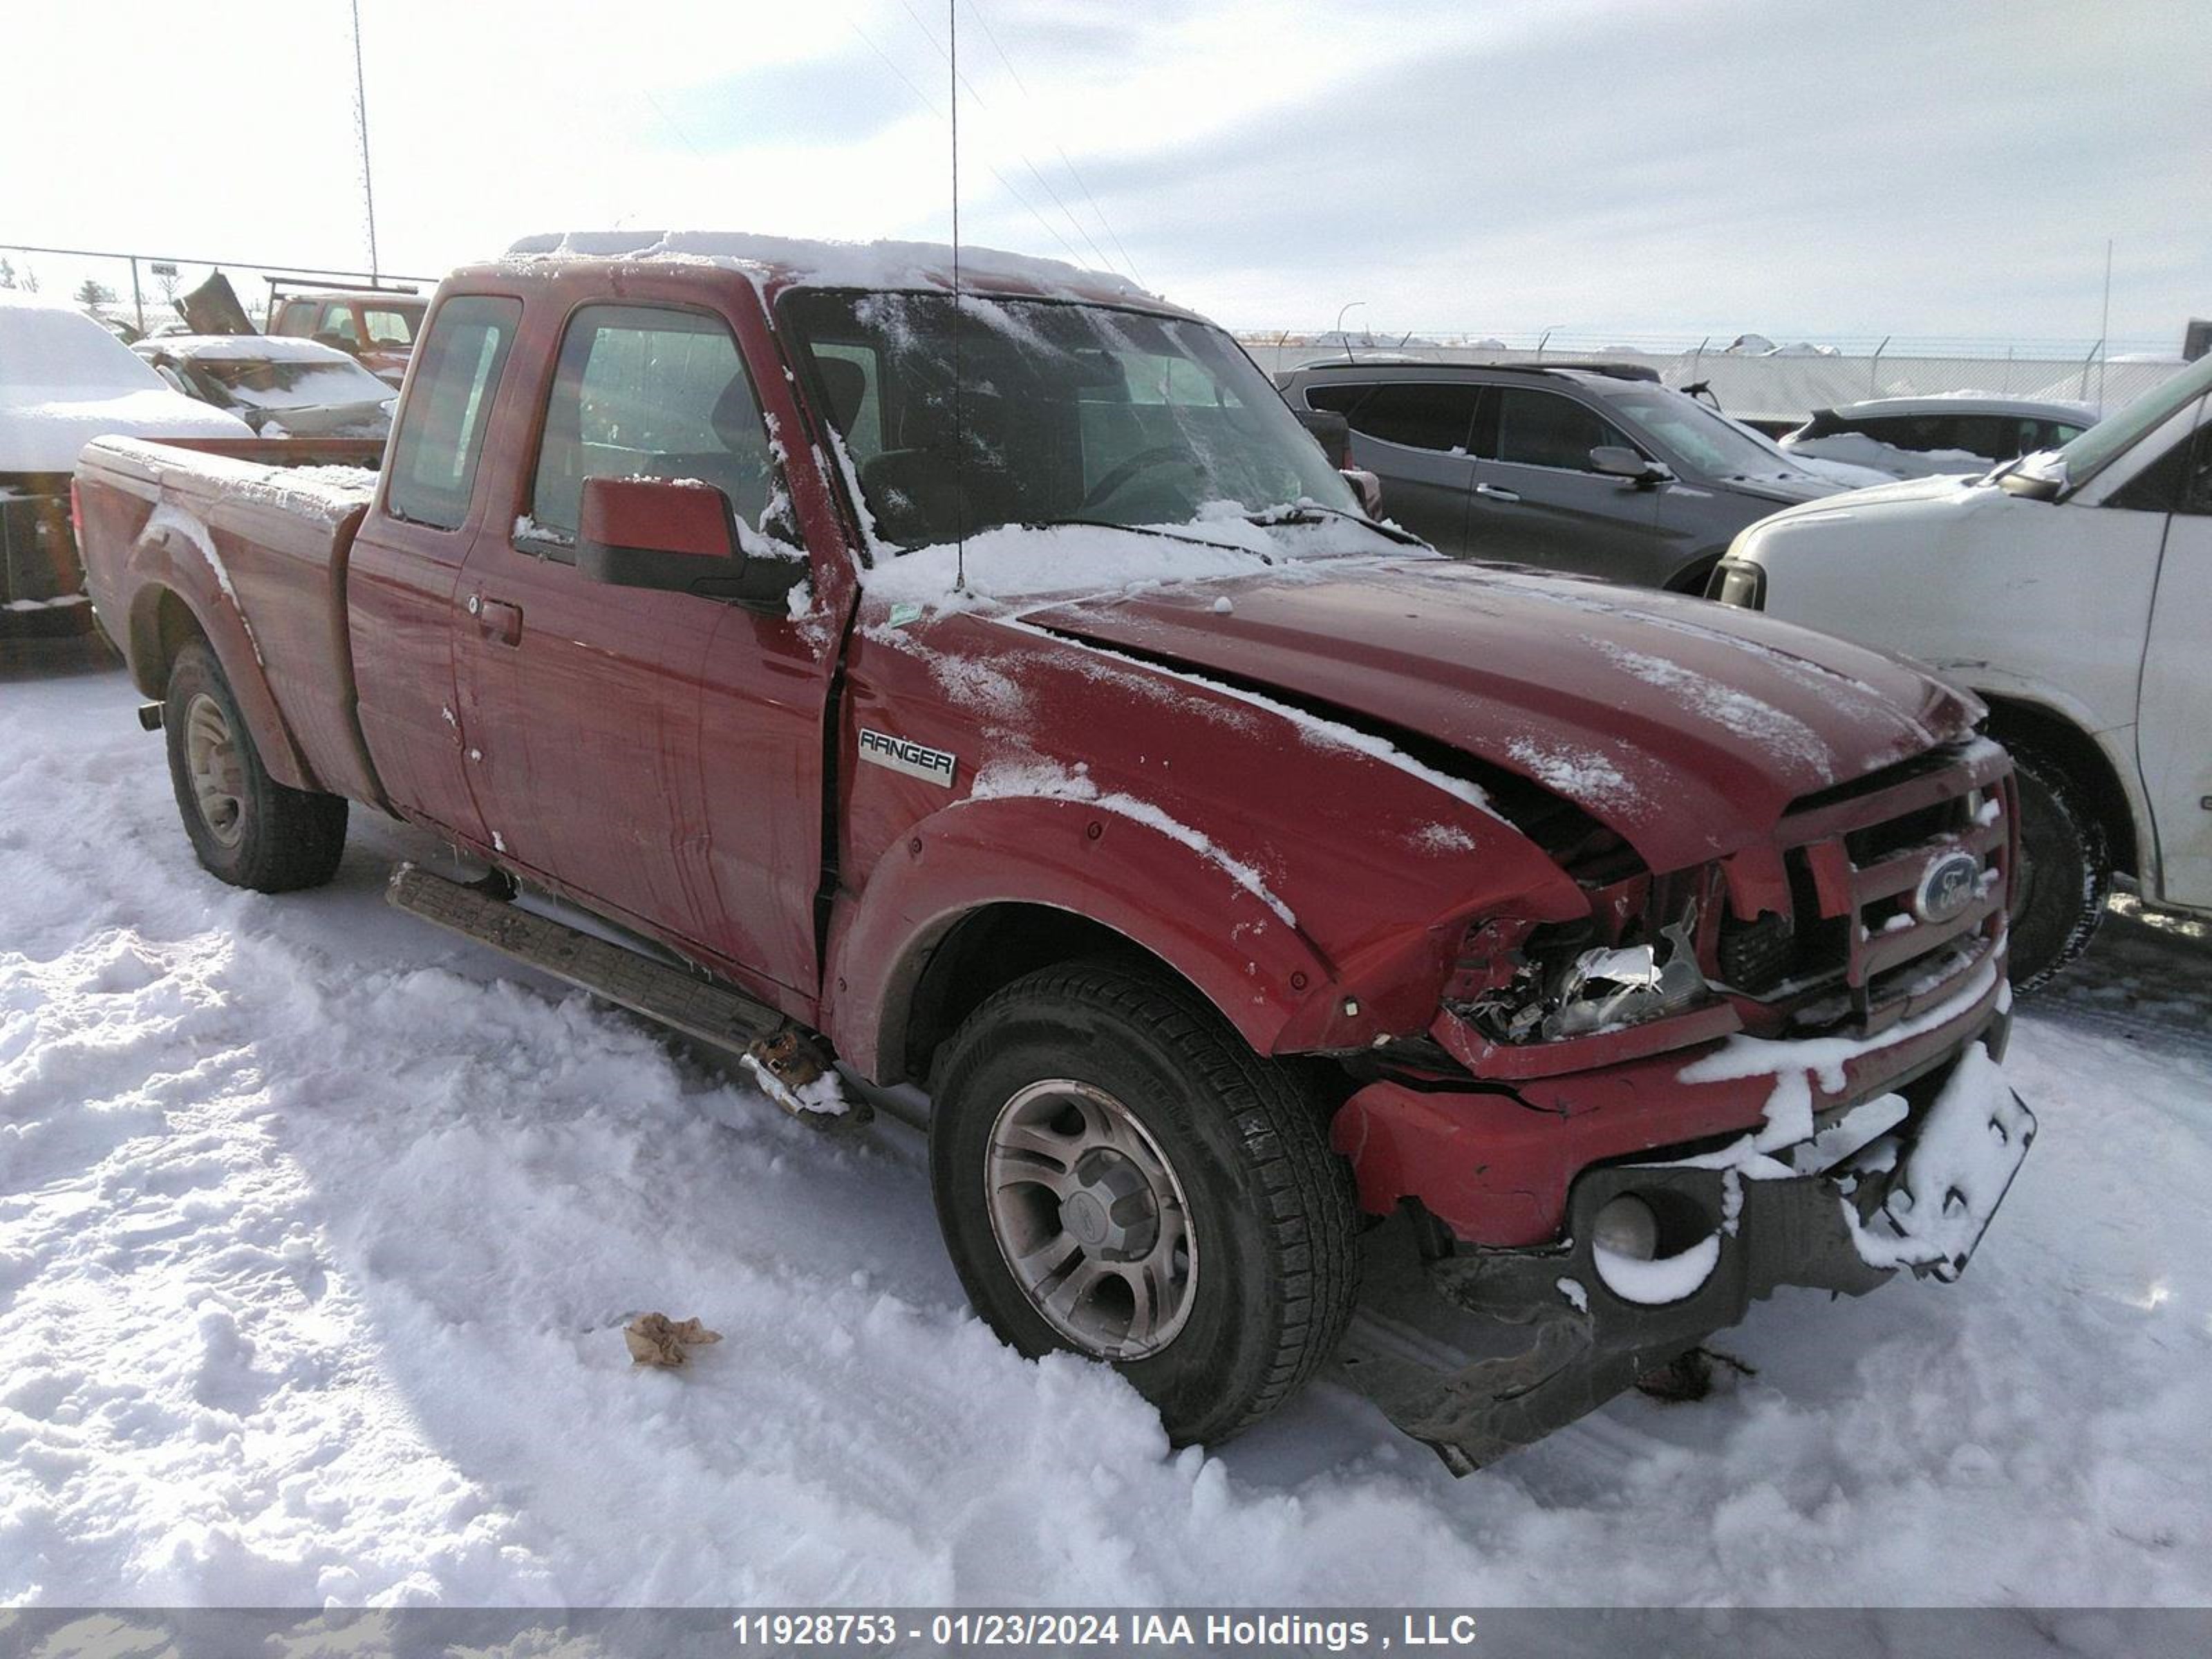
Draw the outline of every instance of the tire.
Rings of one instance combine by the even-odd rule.
[[[1331,1354],[1348,1320],[1357,1287],[1356,1212],[1348,1167],[1329,1150],[1320,1109],[1287,1073],[1255,1055],[1206,1003],[1161,977],[1112,966],[1076,963],[1038,970],[994,993],[953,1034],[937,1066],[929,1154],[937,1211],[948,1249],[973,1305],[1001,1339],[1030,1358],[1063,1349],[1110,1362],[1156,1406],[1175,1443],[1216,1442],[1237,1433],[1290,1397]]]
[[[217,659],[205,641],[194,639],[179,649],[168,677],[163,718],[170,772],[181,817],[199,861],[211,874],[234,885],[270,894],[318,886],[331,880],[343,852],[349,807],[343,797],[294,789],[273,780],[265,769]]]
[[[2104,829],[2065,770],[2034,750],[2013,746],[2021,815],[2021,857],[2014,886],[2010,914],[2010,971],[2015,989],[2028,993],[2045,985],[2087,948],[2102,916],[2111,888],[2112,870]]]

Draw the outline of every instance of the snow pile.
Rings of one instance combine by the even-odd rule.
[[[1882,481],[1939,476],[1981,475],[1996,464],[1995,459],[1957,449],[1920,450],[1900,448],[1861,433],[1835,433],[1822,437],[1792,440],[1786,447],[1792,459],[1805,462],[1814,459],[1849,465],[1855,469],[1876,473]]]
[[[191,861],[160,755],[121,674],[23,678],[0,689],[0,1602],[271,1605],[912,1602],[1600,1604],[2201,1604],[2212,1596],[2212,1498],[2201,1474],[2212,1404],[2212,980],[2206,944],[2116,919],[2067,993],[2026,1007],[2006,1069],[2046,1126],[1969,1271],[1955,1287],[1898,1283],[1859,1301],[1784,1292],[1721,1342],[1759,1374],[1702,1404],[1664,1407],[1637,1396],[1457,1483],[1345,1388],[1325,1382],[1218,1455],[1170,1449],[1142,1400],[1102,1367],[1018,1358],[969,1315],[937,1237],[920,1140],[884,1121],[855,1140],[824,1135],[691,1062],[641,1024],[384,906],[389,863],[436,844],[356,813],[353,845],[331,889],[270,900],[216,884]],[[654,1309],[697,1316],[725,1338],[677,1372],[634,1368],[622,1328]],[[1830,1641],[1885,1650],[1881,1613]]]

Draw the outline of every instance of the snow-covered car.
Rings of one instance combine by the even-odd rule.
[[[2078,404],[1971,396],[1875,399],[1815,410],[1807,423],[1784,435],[1779,447],[1801,462],[1817,459],[1870,469],[1891,479],[1981,473],[1995,465],[2064,445],[2095,422],[2095,413]]]
[[[2013,751],[2018,768],[2023,852],[2013,901],[2012,962],[2016,982],[2028,988],[2050,976],[2086,946],[2115,873],[2134,878],[2146,899],[2170,907],[2212,914],[2212,752],[2202,738],[2212,688],[2205,639],[2212,630],[2212,360],[2207,358],[2060,447],[1977,477],[1907,481],[1779,514],[1745,531],[1717,572],[1708,595],[1923,659],[1991,707],[1991,732]]]
[[[179,391],[238,416],[258,434],[380,437],[387,434],[396,396],[391,387],[346,352],[308,340],[271,337],[187,335],[146,339],[131,349]]]
[[[109,434],[178,438],[251,436],[250,429],[234,416],[185,397],[167,384],[99,321],[68,306],[0,291],[0,623],[9,634],[82,628],[89,614],[69,520],[69,479],[80,450],[91,439]]]

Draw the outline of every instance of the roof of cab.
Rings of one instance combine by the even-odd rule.
[[[948,245],[888,240],[864,242],[810,240],[737,232],[617,230],[550,233],[520,238],[498,264],[504,269],[585,260],[696,263],[743,272],[770,295],[787,288],[804,286],[884,290],[952,290],[955,251]],[[957,270],[963,292],[1102,303],[1193,315],[1117,275],[1044,258],[964,244],[957,251]]]

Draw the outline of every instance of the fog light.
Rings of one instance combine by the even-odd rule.
[[[1657,1255],[1658,1221],[1650,1205],[1638,1198],[1624,1194],[1607,1202],[1598,1211],[1592,1225],[1593,1243],[1598,1249],[1638,1261],[1652,1261]]]

